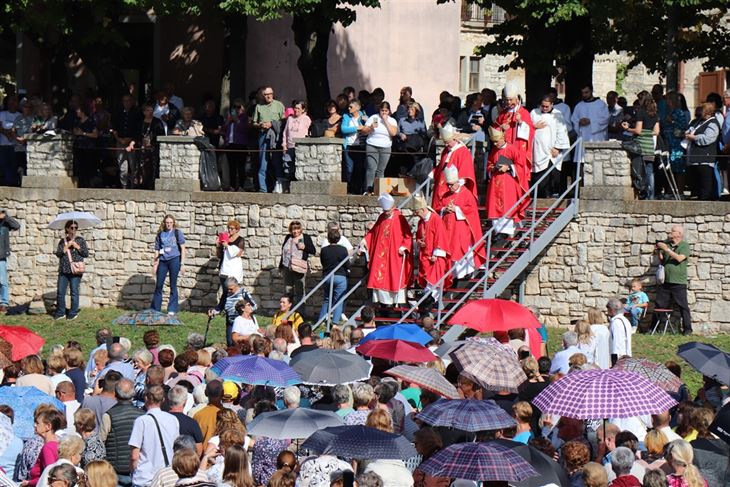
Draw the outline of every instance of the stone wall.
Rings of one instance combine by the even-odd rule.
[[[344,140],[340,138],[323,138],[303,138],[295,139],[296,167],[296,178],[300,181],[317,181],[340,182],[342,177],[342,153]]]
[[[73,169],[73,136],[69,134],[59,134],[57,135],[32,135],[28,136],[27,153],[27,175],[23,177],[23,185],[27,187],[44,187],[52,184],[56,187],[72,187],[76,184],[72,181]]]
[[[159,144],[159,178],[155,183],[155,187],[162,190],[185,189],[196,191],[200,190],[199,178],[200,158],[201,152],[193,142],[194,137],[186,136],[160,136],[157,140]]]
[[[53,253],[61,233],[46,228],[55,215],[63,211],[80,210],[94,212],[102,221],[102,226],[80,232],[87,239],[91,253],[81,287],[81,307],[118,306],[140,308],[149,307],[155,280],[152,269],[154,239],[162,218],[168,213],[174,215],[186,238],[188,254],[179,283],[181,308],[201,310],[215,305],[218,285],[215,243],[218,232],[224,231],[227,220],[235,218],[240,221],[246,242],[244,261],[244,284],[261,303],[266,313],[278,308],[278,297],[283,291],[283,281],[277,270],[281,246],[290,220],[301,220],[306,232],[319,240],[324,238],[327,221],[338,221],[351,242],[357,244],[365,233],[368,223],[374,221],[380,211],[374,198],[351,196],[279,195],[251,193],[193,193],[164,191],[2,188],[0,205],[21,222],[21,230],[11,233],[12,253],[8,261],[12,303],[26,303],[36,294],[45,294],[48,302],[54,301],[58,262]],[[311,289],[319,279],[319,258],[311,260],[315,273],[307,279],[307,288]],[[322,298],[318,295],[311,306],[319,306]],[[352,276],[362,276],[362,270],[356,267]]]

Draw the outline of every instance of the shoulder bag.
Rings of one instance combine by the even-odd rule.
[[[70,266],[71,273],[75,275],[80,275],[84,273],[86,269],[84,261],[77,262],[73,262],[72,255],[69,248],[66,251]]]
[[[156,418],[151,413],[147,413],[153,420],[155,424],[157,430],[160,443],[162,451],[164,463],[167,468],[170,464],[167,454],[166,448],[164,442],[159,424]]]
[[[290,261],[290,265],[289,269],[293,272],[301,274],[307,274],[309,269],[307,260],[301,258],[295,257],[293,250],[297,247],[293,238],[289,241],[291,256]]]

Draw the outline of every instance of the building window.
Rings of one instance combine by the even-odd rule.
[[[470,91],[474,92],[479,90],[479,84],[480,62],[480,58],[476,57],[471,57],[469,60],[469,82],[468,86]]]
[[[479,90],[479,86],[480,64],[481,58],[477,57],[470,57],[460,56],[460,92],[474,92]]]

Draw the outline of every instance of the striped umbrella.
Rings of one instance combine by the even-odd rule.
[[[578,419],[624,418],[666,412],[678,403],[658,386],[647,379],[635,373],[615,369],[599,370],[594,369],[571,373],[546,388],[531,402],[543,412]]]
[[[386,371],[385,373],[392,376],[416,385],[423,389],[431,391],[443,397],[451,399],[455,399],[459,397],[456,387],[452,384],[442,375],[436,370],[432,368],[407,365],[399,365]]]
[[[460,372],[464,373],[488,390],[517,392],[519,387],[527,378],[514,353],[499,346],[475,342],[467,342],[459,348],[453,351],[449,355]]]
[[[439,451],[419,466],[420,470],[434,477],[440,477],[472,480],[477,482],[488,481],[519,482],[538,475],[537,471],[525,460],[519,455],[506,446],[497,443],[485,442],[477,443],[463,443],[453,444]]]
[[[459,429],[472,432],[480,431],[495,430],[516,426],[516,421],[492,400],[463,400],[441,400],[429,405],[421,412],[417,414],[416,418],[431,426],[441,426]]]
[[[227,357],[220,360],[210,369],[222,379],[253,385],[263,385],[275,387],[285,387],[301,383],[301,379],[293,369],[283,362],[258,356],[246,355],[238,355],[231,357]]]
[[[683,383],[681,379],[675,375],[663,365],[643,358],[625,357],[619,359],[613,368],[618,370],[622,370],[636,373],[646,378],[667,392],[672,393],[678,392]]]

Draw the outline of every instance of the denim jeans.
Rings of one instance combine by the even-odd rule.
[[[7,259],[0,259],[0,305],[5,306],[9,306],[9,283],[7,267]]]
[[[177,313],[178,309],[178,296],[177,281],[181,264],[179,256],[169,260],[159,260],[156,275],[156,285],[152,302],[152,309],[160,312],[162,304],[162,295],[165,282],[168,272],[170,276],[170,298],[168,304],[168,312]]]
[[[646,172],[647,186],[647,199],[651,200],[655,199],[655,186],[654,161],[646,161],[645,159],[644,163]]]
[[[643,313],[645,308],[639,307],[626,307],[625,312],[631,315],[630,321],[632,327],[636,328],[638,325]]]
[[[79,310],[79,290],[82,275],[59,273],[57,283],[57,308],[55,316],[60,317],[66,316],[66,311],[65,299],[67,288],[70,287],[71,301],[71,308],[67,316],[72,317],[78,314]]]
[[[259,156],[258,181],[259,187],[259,192],[268,192],[267,183],[267,175],[269,156],[268,150],[270,149],[268,136],[266,136],[266,132],[262,132],[259,136],[258,140]]]
[[[324,297],[318,321],[325,317],[328,313],[330,304],[329,298],[330,294],[330,287],[332,287],[332,305],[338,302],[345,293],[347,289],[347,280],[346,276],[340,275],[335,275],[322,286]],[[333,308],[332,319],[333,322],[339,322],[341,316],[344,308],[344,301]]]
[[[343,160],[342,181],[347,183],[347,190],[349,194],[361,194],[364,190],[363,186],[364,170],[364,155],[361,151],[365,151],[365,147],[361,145],[354,145],[343,148]]]

